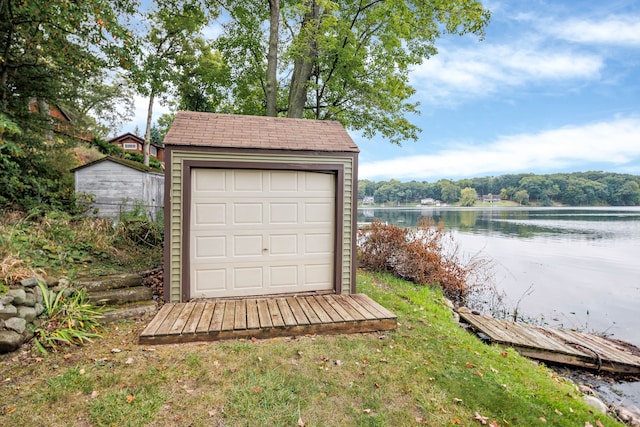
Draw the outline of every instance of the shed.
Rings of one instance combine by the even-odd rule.
[[[85,193],[93,196],[94,200],[91,207],[97,210],[97,216],[115,218],[124,210],[130,210],[139,204],[143,206],[152,220],[156,220],[164,208],[164,174],[136,162],[108,156],[73,169],[76,193]]]
[[[166,157],[165,210],[165,296],[172,302],[183,302],[196,298],[244,297],[283,294],[355,294],[355,268],[356,197],[358,148],[339,122],[191,112],[178,112],[165,140]]]

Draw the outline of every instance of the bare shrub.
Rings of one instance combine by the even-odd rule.
[[[436,224],[431,220],[423,219],[415,229],[404,228],[375,221],[368,226],[359,230],[358,239],[358,253],[360,266],[371,271],[391,273],[416,284],[441,286],[446,296],[459,306],[465,304],[471,294],[480,292],[488,286],[492,278],[491,261],[477,255],[466,257],[461,256],[459,248],[452,235],[444,229],[443,224]]]

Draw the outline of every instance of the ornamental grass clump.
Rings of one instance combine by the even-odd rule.
[[[389,272],[399,277],[417,284],[441,286],[446,296],[459,306],[465,304],[470,294],[478,292],[488,287],[492,277],[490,261],[477,255],[465,258],[460,255],[459,249],[451,234],[445,230],[442,224],[435,224],[432,220],[422,219],[416,228],[404,228],[375,221],[366,227],[359,230],[358,239],[358,257],[360,267],[376,272]]]
[[[52,293],[44,283],[39,282],[39,288],[43,295],[44,319],[34,332],[34,344],[44,355],[50,350],[55,351],[66,345],[81,345],[87,342],[91,342],[93,338],[99,338],[98,330],[102,327],[98,320],[102,317],[103,308],[94,306],[85,302],[86,291],[82,289],[72,291],[67,298],[63,289],[56,294]]]

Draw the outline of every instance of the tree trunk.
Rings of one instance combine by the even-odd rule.
[[[277,52],[278,46],[279,24],[280,0],[269,0],[270,14],[270,26],[268,58],[266,77],[266,93],[267,103],[266,116],[276,117],[277,113]]]
[[[306,50],[294,63],[294,68],[291,80],[288,104],[288,118],[302,118],[307,99],[307,85],[312,76],[313,69],[318,52],[317,53],[316,31],[305,31],[306,27],[312,25],[318,27],[319,11],[320,9],[315,0],[309,0],[310,11],[305,15],[301,28],[301,33],[307,33]]]
[[[149,97],[148,111],[147,115],[146,126],[143,148],[143,161],[145,166],[149,166],[150,145],[151,139],[151,126],[152,118],[153,106],[155,95],[154,91],[152,90]]]

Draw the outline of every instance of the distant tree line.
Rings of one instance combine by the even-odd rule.
[[[383,181],[358,180],[358,198],[361,202],[363,198],[373,196],[376,203],[416,203],[429,198],[447,203],[460,203],[464,205],[472,205],[475,198],[490,195],[499,196],[501,200],[510,200],[523,205],[532,204],[547,206],[558,204],[577,206],[635,206],[640,205],[640,176],[636,175],[592,171],[588,172],[560,173],[547,175],[525,174],[511,174],[499,176],[457,180],[457,181],[443,179],[433,183],[422,181],[401,182],[397,180]]]

